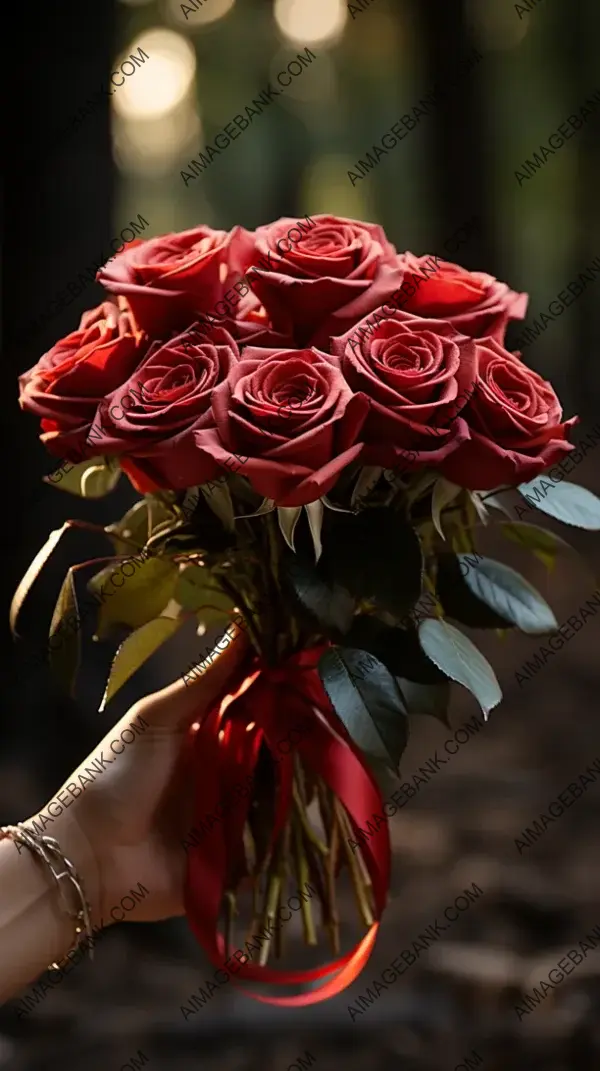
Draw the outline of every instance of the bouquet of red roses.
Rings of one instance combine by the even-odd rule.
[[[70,567],[50,622],[49,661],[73,685],[79,658],[79,631],[88,606],[97,616],[96,634],[104,640],[127,630],[112,663],[103,706],[143,662],[193,618],[201,635],[210,627],[236,621],[251,638],[252,659],[230,694],[193,730],[198,772],[196,825],[184,845],[188,853],[187,906],[191,926],[217,966],[230,951],[238,893],[252,890],[252,926],[263,930],[237,957],[244,978],[277,983],[322,982],[306,996],[276,998],[277,1004],[321,1000],[347,986],[370,955],[388,891],[390,851],[382,794],[393,789],[412,714],[429,713],[446,720],[451,680],[471,690],[486,715],[502,697],[492,666],[456,624],[543,634],[558,626],[542,596],[513,569],[477,553],[477,533],[495,517],[502,532],[551,564],[560,539],[535,525],[507,521],[501,492],[516,488],[525,496],[532,482],[574,448],[552,386],[503,346],[507,324],[525,316],[527,298],[490,276],[431,256],[398,253],[377,225],[327,215],[225,232],[204,227],[133,243],[97,273],[108,297],[20,378],[21,406],[41,418],[41,439],[61,463],[46,479],[77,496],[97,498],[110,492],[124,473],[141,497],[121,519],[105,527],[71,520],[54,532],[29,569],[13,601],[13,622],[31,585],[67,529],[99,529],[112,547],[105,558]],[[282,972],[265,966],[272,943],[279,956],[288,882],[293,881],[307,944],[318,943],[310,899],[316,893],[336,960],[311,971]],[[580,527],[600,529],[600,500],[564,480],[536,504],[540,510]],[[343,869],[350,875],[367,934],[353,951],[341,955],[335,882]],[[90,565],[97,568],[82,604],[73,581]],[[379,836],[358,840],[360,829],[374,819]],[[184,670],[187,681],[202,671],[202,665]],[[414,611],[425,596],[426,616]]]

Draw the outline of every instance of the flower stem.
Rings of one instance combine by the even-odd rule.
[[[293,825],[294,845],[294,856],[296,876],[298,884],[298,897],[302,899],[301,905],[304,934],[306,944],[313,946],[318,943],[312,915],[310,902],[305,900],[301,891],[308,883],[309,871],[303,840],[303,826],[297,809]]]
[[[375,920],[368,899],[367,888],[359,865],[348,842],[348,836],[352,831],[344,809],[337,798],[334,801],[334,808],[340,828],[340,832],[343,833],[342,840],[343,849],[346,857],[360,913],[362,918],[366,925],[371,926]]]

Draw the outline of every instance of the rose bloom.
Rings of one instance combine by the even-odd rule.
[[[155,343],[133,375],[107,398],[100,408],[90,436],[93,440],[95,453],[101,455],[118,455],[122,467],[138,491],[145,493],[160,488],[178,490],[205,482],[218,473],[217,463],[196,448],[194,431],[213,425],[211,398],[215,387],[224,380],[239,358],[239,350],[235,341],[223,327],[214,327],[203,342],[190,342],[188,331],[164,343]]]
[[[300,506],[316,500],[331,489],[342,469],[358,456],[362,449],[361,429],[368,409],[366,400],[353,394],[342,374],[336,358],[314,349],[282,350],[248,347],[225,381],[214,390],[212,405],[215,427],[195,432],[197,446],[224,466],[234,453],[240,460],[243,474],[260,494],[281,506]]]
[[[529,295],[512,291],[506,284],[483,272],[471,272],[459,265],[436,258],[437,271],[424,281],[421,277],[421,267],[429,258],[425,256],[419,257],[409,252],[398,255],[397,264],[404,274],[402,310],[420,316],[447,320],[460,332],[473,338],[494,337],[503,343],[507,324],[511,320],[521,320],[525,317]]]
[[[149,342],[145,335],[135,331],[129,312],[108,301],[82,315],[79,327],[57,343],[29,370],[19,377],[20,395],[19,402],[22,409],[30,411],[41,417],[41,439],[53,455],[64,455],[72,462],[99,453],[86,447],[86,439],[97,409],[107,392],[112,391],[129,377],[146,352]]]
[[[202,316],[186,330],[190,341],[201,340],[216,326],[225,328],[241,347],[248,344],[255,346],[274,348],[282,348],[290,345],[290,338],[284,334],[274,330],[266,311],[252,291],[249,290],[235,310],[233,308],[224,314],[218,316],[211,312],[209,316]],[[172,334],[180,334],[179,331]]]
[[[488,490],[505,483],[513,486],[536,477],[574,448],[567,440],[570,427],[579,422],[577,417],[562,423],[562,409],[551,384],[525,365],[518,355],[508,352],[495,339],[484,339],[476,342],[478,371],[474,393],[464,413],[470,429],[470,440],[464,444],[439,467],[442,474],[458,485],[474,490]]]
[[[310,344],[327,349],[330,335],[340,334],[385,300],[402,281],[402,275],[395,266],[397,258],[395,247],[388,241],[382,228],[378,225],[326,215],[316,215],[310,223],[286,218],[255,230],[254,268],[246,276],[270,316],[275,329],[286,334],[299,346]]]
[[[460,334],[448,322],[420,318],[401,312],[388,316],[384,309],[379,311],[339,338],[332,339],[332,351],[339,356],[344,376],[355,392],[361,392],[369,401],[369,412],[362,434],[365,444],[361,462],[393,468],[398,466],[409,471],[425,465],[436,465],[458,448],[470,433],[461,413],[473,392],[476,375],[475,345],[472,339]],[[380,312],[384,318],[373,328]]]
[[[117,255],[98,272],[97,279],[111,293],[127,297],[136,325],[155,337],[167,337],[170,331],[187,326],[201,312],[212,309],[244,272],[249,262],[253,243],[251,235],[241,227],[236,227],[229,233],[204,226],[190,230],[131,242],[125,250]]]

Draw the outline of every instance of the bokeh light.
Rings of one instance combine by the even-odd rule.
[[[479,0],[467,0],[466,17],[471,26],[473,39],[482,51],[490,51],[501,50],[515,47],[520,43],[528,32],[530,20],[515,17],[514,7],[507,5],[499,4],[482,5]]]
[[[155,178],[167,176],[178,168],[180,159],[189,149],[189,156],[193,155],[203,140],[202,125],[195,106],[191,99],[187,98],[168,113],[157,118],[142,118],[116,117],[113,126],[113,149],[115,162],[121,171]]]
[[[340,0],[274,0],[274,17],[279,29],[284,36],[295,43],[307,45],[333,43],[341,36],[347,21],[348,15],[346,4]]]
[[[186,28],[188,32],[214,22],[226,15],[234,6],[236,0],[206,0],[199,6],[194,10],[196,4],[200,4],[200,0],[166,0],[166,10],[169,20],[182,27]]]
[[[172,112],[186,97],[194,81],[196,66],[195,52],[189,41],[180,33],[168,29],[154,28],[139,35],[116,61],[115,70],[132,52],[136,54],[139,47],[150,57],[125,82],[112,97],[115,113],[131,119],[159,118]]]

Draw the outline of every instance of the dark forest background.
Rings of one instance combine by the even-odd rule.
[[[120,516],[135,497],[122,488],[99,505],[71,499],[40,481],[53,465],[38,442],[36,422],[17,409],[17,379],[102,296],[95,283],[47,323],[31,327],[50,303],[139,212],[149,221],[151,236],[205,222],[222,228],[326,211],[380,222],[397,248],[439,254],[447,237],[475,214],[482,223],[459,256],[465,267],[486,271],[530,294],[528,323],[600,253],[600,111],[541,169],[519,186],[514,172],[582,102],[599,91],[600,7],[592,0],[545,0],[531,9],[497,0],[376,0],[353,18],[338,0],[208,0],[187,19],[173,0],[63,0],[57,5],[13,6],[6,42],[6,145],[2,274],[4,551],[0,747],[0,822],[18,821],[40,806],[108,728],[96,713],[111,652],[94,645],[76,702],[61,696],[44,667],[31,667],[31,647],[43,640],[70,551],[36,587],[17,646],[8,633],[8,605],[20,577],[51,529],[71,515],[107,522]],[[600,750],[598,624],[594,620],[524,689],[517,687],[513,673],[535,648],[525,637],[501,648],[489,637],[482,646],[495,665],[506,697],[489,724],[392,824],[395,861],[393,897],[376,953],[354,991],[301,1013],[273,1010],[226,992],[186,1023],[178,1008],[206,976],[203,958],[182,920],[155,926],[123,924],[107,934],[95,964],[83,966],[21,1025],[8,1006],[0,1010],[0,1070],[37,1071],[60,1066],[118,1071],[141,1046],[156,1071],[201,1068],[234,1071],[284,1071],[308,1047],[321,1070],[370,1066],[385,1071],[450,1071],[475,1050],[487,1071],[510,1067],[558,1071],[599,1066],[600,952],[531,1015],[518,1022],[511,1005],[600,920],[600,868],[598,851],[599,785],[524,857],[517,856],[512,839]],[[579,437],[600,420],[600,278],[527,350],[526,361],[555,383],[567,414],[580,413]],[[438,909],[473,881],[490,891],[484,903],[465,917],[443,945],[353,1026],[345,1007]],[[276,103],[194,183],[184,187],[179,170],[307,44],[318,58]],[[346,173],[433,84],[452,80],[458,59],[475,47],[484,57],[436,111],[353,188]],[[549,582],[529,570],[562,621],[591,594],[583,567],[567,562]],[[70,119],[105,84],[117,58],[127,56],[141,44],[152,58],[117,97],[103,99],[77,130],[68,130]],[[113,707],[115,719],[131,700],[181,672],[163,658],[138,675]],[[413,734],[405,768],[418,766],[444,738],[442,726],[424,719]],[[571,538],[598,576],[599,538],[575,531]],[[599,492],[598,457],[592,451],[573,478]],[[456,694],[453,725],[475,712],[470,698]]]

